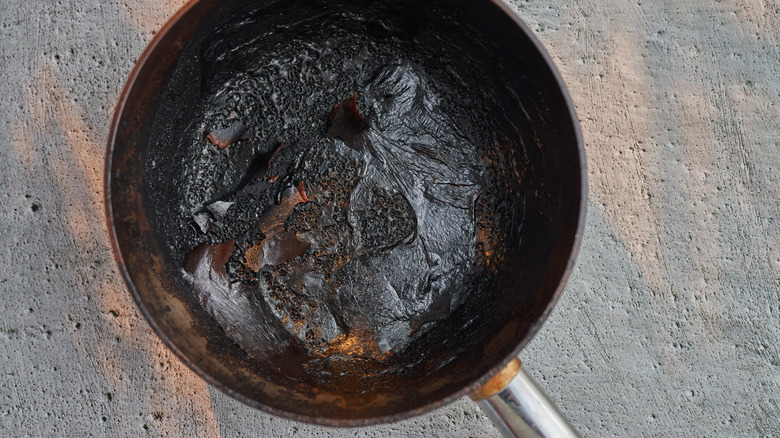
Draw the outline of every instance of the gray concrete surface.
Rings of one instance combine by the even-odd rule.
[[[780,436],[780,47],[780,5],[767,0],[675,1],[599,0],[515,0],[511,3],[543,41],[564,75],[581,118],[588,156],[590,191],[588,223],[579,263],[554,314],[521,358],[584,436]],[[444,437],[495,436],[495,430],[467,399],[428,415],[396,424],[362,429],[334,430],[294,423],[255,412],[206,385],[168,352],[133,306],[114,265],[104,227],[102,199],[103,156],[110,117],[124,81],[143,47],[183,0],[0,0],[0,299],[0,436],[393,436]]]

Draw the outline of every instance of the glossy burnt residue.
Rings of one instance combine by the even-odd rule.
[[[502,264],[507,232],[502,227],[500,210],[518,208],[504,196],[521,180],[511,164],[493,156],[503,145],[482,102],[490,99],[427,53],[415,53],[397,37],[398,22],[377,20],[378,32],[353,34],[356,17],[335,15],[312,24],[306,20],[266,36],[267,52],[248,48],[241,68],[222,84],[207,84],[208,96],[187,133],[190,161],[183,167],[177,237],[171,240],[173,254],[187,254],[183,271],[198,300],[229,337],[253,358],[266,359],[295,343],[309,354],[303,369],[322,378],[358,363],[371,363],[378,370],[437,324],[446,324],[448,316],[490,282],[472,280]],[[498,179],[513,178],[514,186]]]
[[[233,251],[235,241],[231,241],[218,245],[200,244],[189,253],[185,261],[184,268],[185,277],[191,282],[198,301],[220,324],[228,336],[241,346],[246,352],[255,357],[268,356],[269,348],[284,350],[288,347],[290,337],[275,320],[275,317],[266,303],[244,285],[231,282],[224,266]]]

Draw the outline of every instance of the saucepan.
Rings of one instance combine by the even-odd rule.
[[[356,0],[193,0],[178,11],[153,39],[136,64],[120,98],[110,130],[105,177],[106,214],[114,253],[131,295],[152,328],[179,359],[210,384],[247,405],[284,418],[333,427],[353,427],[396,421],[431,411],[469,393],[508,436],[572,436],[577,435],[521,368],[517,357],[551,312],[573,267],[585,219],[586,192],[583,144],[573,106],[556,67],[526,25],[500,0]]]

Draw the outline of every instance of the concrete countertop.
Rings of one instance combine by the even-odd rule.
[[[780,4],[763,0],[684,1],[588,0],[529,0],[510,3],[541,39],[564,76],[581,119],[589,165],[589,210],[582,251],[566,292],[547,324],[521,356],[526,366],[584,436],[780,436],[780,61]],[[259,413],[209,387],[165,349],[136,309],[115,267],[104,226],[102,187],[103,159],[110,118],[125,79],[148,41],[183,0],[97,0],[23,1],[0,0],[0,229],[3,238],[0,253],[0,436],[440,436],[445,437],[494,436],[498,434],[472,402],[463,399],[431,414],[403,422],[370,428],[339,430],[299,424]]]

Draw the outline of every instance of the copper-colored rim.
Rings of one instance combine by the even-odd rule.
[[[249,398],[225,385],[200,368],[181,352],[154,320],[139,295],[126,267],[119,245],[114,222],[111,201],[111,174],[114,145],[120,119],[130,92],[139,74],[157,46],[178,20],[202,0],[190,0],[171,17],[147,46],[134,67],[118,101],[111,124],[105,161],[104,196],[106,219],[112,250],[120,272],[139,310],[160,339],[184,364],[213,387],[249,406],[280,417],[312,424],[333,427],[358,427],[399,421],[423,414],[439,408],[475,391],[490,380],[513,360],[539,330],[558,301],[572,272],[580,246],[586,218],[587,176],[583,138],[573,103],[560,74],[548,53],[530,29],[513,10],[500,0],[489,0],[514,22],[532,43],[545,62],[559,89],[569,114],[576,143],[580,175],[580,193],[576,228],[566,266],[558,285],[544,312],[530,328],[524,340],[508,355],[483,376],[450,395],[424,406],[397,414],[359,419],[340,419],[303,415],[277,409]]]

